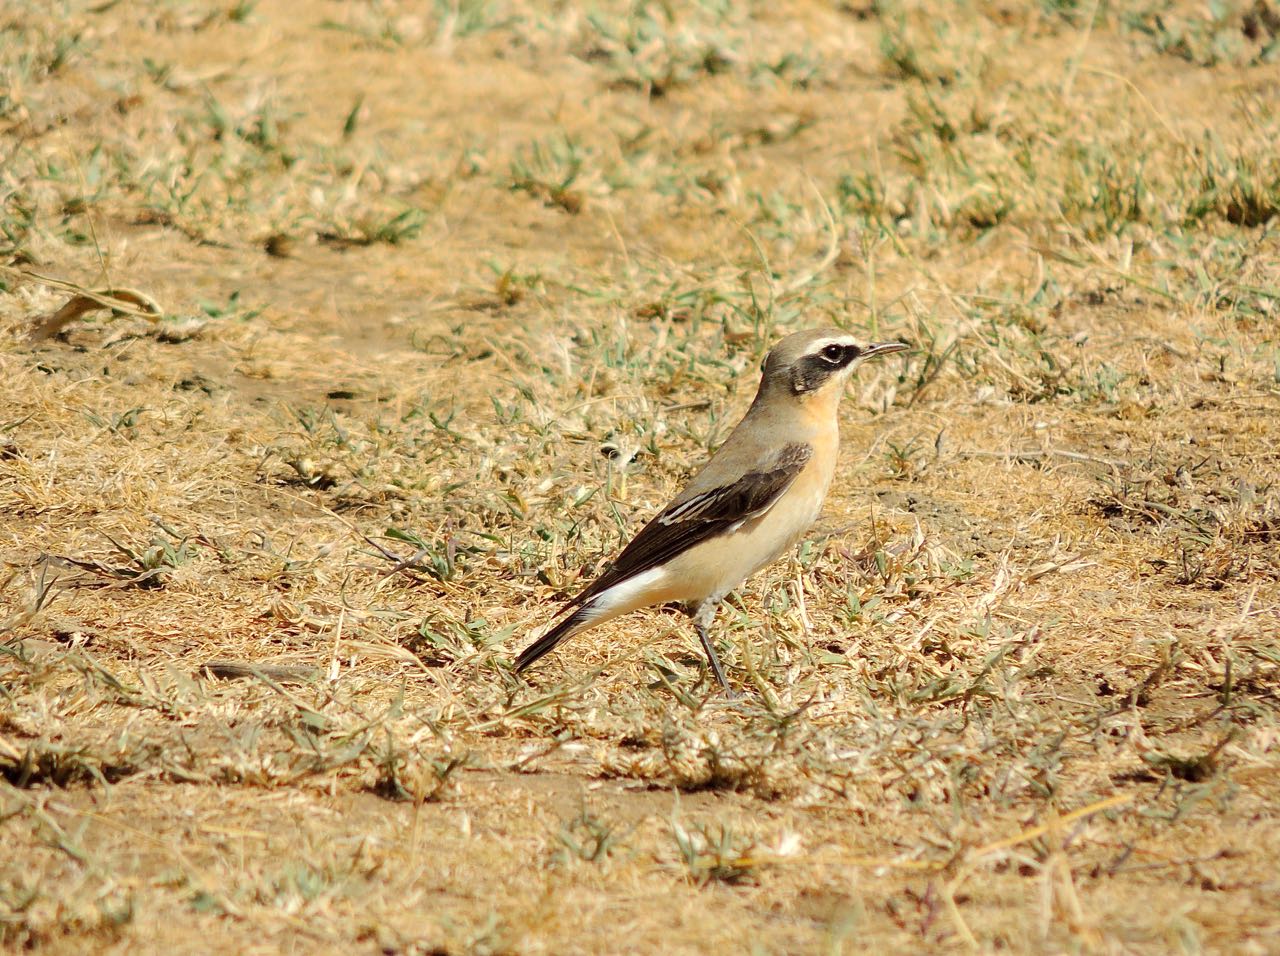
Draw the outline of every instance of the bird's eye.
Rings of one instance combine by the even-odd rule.
[[[821,357],[826,361],[832,364],[839,364],[843,358],[844,352],[843,347],[837,344],[831,344],[824,347],[821,352]]]

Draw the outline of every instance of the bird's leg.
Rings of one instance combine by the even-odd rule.
[[[798,561],[795,562],[796,572],[793,582],[794,586],[794,593],[796,605],[806,638],[812,636],[812,626],[808,615],[804,592],[803,571]]]
[[[727,681],[708,631],[708,627],[713,620],[718,609],[718,601],[709,600],[703,602],[697,607],[692,616],[694,624],[708,658],[711,669],[728,698],[734,699],[737,695],[730,687]]]

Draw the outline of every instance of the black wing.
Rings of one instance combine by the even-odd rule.
[[[786,446],[768,471],[749,472],[732,484],[712,489],[671,505],[647,524],[626,547],[605,573],[569,602],[565,610],[580,605],[624,580],[659,566],[687,549],[764,513],[787,490],[814,453],[810,445],[793,443]]]
[[[582,624],[587,615],[586,602],[626,579],[660,565],[681,552],[719,533],[731,531],[737,526],[767,511],[789,487],[812,456],[813,450],[808,444],[793,443],[786,446],[768,471],[751,472],[729,485],[714,488],[674,503],[648,523],[627,546],[608,570],[562,608],[560,623],[519,654],[515,669],[520,672],[551,651]]]

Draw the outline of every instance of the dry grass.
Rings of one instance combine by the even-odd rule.
[[[0,946],[58,951],[374,951],[393,953],[680,951],[1273,952],[1280,946],[1280,705],[1280,175],[1276,5],[1168,3],[533,4],[526,2],[15,2],[0,14],[0,895]],[[732,704],[714,694],[686,625],[664,612],[643,613],[570,644],[526,683],[510,674],[513,653],[725,435],[752,392],[760,356],[781,332],[832,321],[918,347],[863,374],[845,404],[845,462],[824,518],[797,554],[748,585],[719,620],[731,676],[750,691]]]

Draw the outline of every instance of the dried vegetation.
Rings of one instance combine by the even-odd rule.
[[[331,950],[424,953],[761,951],[1271,952],[1280,946],[1280,703],[1280,113],[1280,15],[1274,3],[811,3],[245,2],[15,2],[0,14],[0,843],[0,946],[60,951]],[[514,652],[722,439],[750,396],[762,353],[784,331],[832,321],[916,348],[863,374],[846,401],[844,464],[825,517],[799,550],[729,602],[719,630],[741,701],[717,697],[682,620],[655,610],[577,640],[524,682],[509,671]]]

